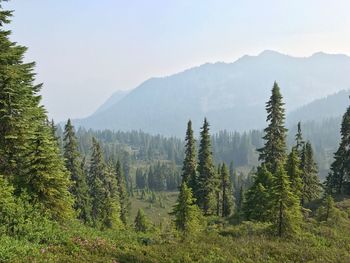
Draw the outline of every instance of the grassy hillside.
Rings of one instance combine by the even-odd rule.
[[[312,216],[306,219],[299,236],[292,238],[280,238],[269,236],[269,224],[246,222],[236,226],[225,223],[213,225],[209,224],[207,230],[189,239],[182,239],[168,227],[161,229],[157,228],[146,234],[138,234],[129,229],[114,231],[99,231],[84,226],[74,221],[64,227],[54,227],[47,229],[42,233],[36,233],[37,237],[29,236],[19,240],[6,236],[1,237],[0,244],[0,262],[7,262],[141,262],[323,262],[350,262],[350,222],[348,218],[350,209],[350,199],[336,203],[342,211],[342,215],[336,221],[318,222]],[[147,214],[156,218],[153,210],[149,210],[145,207]],[[138,201],[137,205],[143,208],[146,204]],[[172,196],[176,194],[168,194]]]

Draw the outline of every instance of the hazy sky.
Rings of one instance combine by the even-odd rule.
[[[270,49],[297,56],[307,56],[319,51],[350,54],[350,0],[344,0],[222,0],[123,0],[14,0],[9,3],[4,3],[4,7],[15,10],[13,22],[9,27],[13,32],[12,39],[30,48],[25,59],[37,61],[38,80],[45,83],[42,92],[44,97],[43,101],[51,116],[59,122],[69,117],[75,118],[89,115],[116,90],[134,88],[149,77],[169,75],[203,63],[220,61],[231,62],[246,54],[255,55],[266,49]]]

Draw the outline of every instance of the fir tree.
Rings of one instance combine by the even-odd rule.
[[[141,209],[139,209],[135,218],[134,223],[134,227],[137,232],[146,232],[149,228],[149,223],[147,219],[143,210]]]
[[[243,208],[244,214],[247,220],[269,221],[270,215],[269,211],[270,207],[270,194],[269,189],[271,189],[273,175],[269,172],[263,163],[262,166],[258,168],[257,174],[255,175],[253,180],[253,184],[245,194],[245,201],[243,204]]]
[[[107,228],[112,228],[120,225],[120,205],[118,201],[117,183],[114,170],[111,165],[107,166],[104,161],[99,143],[93,138],[92,152],[89,172],[88,183],[90,191],[90,195],[92,198],[92,211],[91,215],[94,226],[102,229]]]
[[[334,161],[331,166],[331,170],[327,178],[325,183],[326,187],[326,191],[330,194],[340,194],[349,193],[349,188],[345,191],[346,187],[349,183],[350,179],[350,105],[346,111],[342,118],[341,129],[340,131],[341,135],[341,140],[339,146],[337,150],[334,154]]]
[[[185,141],[185,157],[183,162],[182,173],[182,179],[192,190],[194,194],[194,196],[197,190],[197,173],[196,148],[195,144],[196,144],[193,133],[191,120],[188,122]]]
[[[264,147],[258,150],[260,153],[259,158],[266,166],[269,171],[273,173],[276,171],[277,163],[285,161],[286,155],[286,134],[287,130],[284,125],[285,119],[285,111],[283,107],[284,105],[278,84],[275,82],[272,89],[272,94],[269,101],[266,104],[267,117],[268,127],[264,129],[265,134],[263,138],[265,141]]]
[[[72,185],[71,183],[70,191],[74,198],[74,203],[73,208],[77,211],[78,215],[78,219],[82,220],[86,223],[90,221],[91,207],[90,202],[89,191],[86,180],[86,175],[82,166],[81,163],[80,155],[78,151],[78,147],[77,138],[76,139],[74,128],[71,123],[70,118],[65,126],[63,142],[64,142],[64,151],[65,165],[70,174]]]
[[[233,197],[232,186],[229,179],[229,172],[225,163],[223,163],[221,167],[221,181],[222,201],[222,216],[225,217],[229,216],[232,212],[233,204]]]
[[[286,169],[291,185],[291,190],[300,200],[303,187],[303,184],[301,176],[302,176],[302,172],[300,168],[300,162],[297,149],[296,147],[293,147],[291,152],[288,156],[286,167]]]
[[[297,127],[297,134],[295,136],[296,145],[296,149],[299,155],[299,157],[301,156],[301,152],[305,143],[303,139],[301,128],[301,122],[298,122]]]
[[[306,142],[303,148],[302,153],[301,165],[302,175],[302,187],[303,185],[301,196],[301,201],[302,205],[319,197],[321,191],[321,187],[320,182],[318,175],[318,171],[316,163],[314,159],[312,147],[310,142]]]
[[[288,176],[284,169],[283,165],[281,163],[277,165],[276,172],[274,176],[272,181],[271,204],[271,217],[273,224],[274,230],[278,236],[282,236],[295,234],[298,230],[300,226],[301,218],[301,208],[297,196],[292,192]]]
[[[128,208],[128,191],[127,193],[125,178],[121,168],[121,164],[119,160],[118,159],[116,166],[116,173],[117,177],[118,189],[120,199],[121,213],[121,219],[124,224],[128,223],[127,222]]]
[[[211,149],[211,144],[209,130],[209,124],[205,118],[203,126],[201,130],[201,136],[199,152],[198,156],[199,160],[198,167],[198,190],[196,194],[198,206],[203,210],[204,214],[212,214],[216,212],[216,196],[215,196],[216,176]]]
[[[200,211],[195,203],[195,199],[193,198],[191,189],[187,186],[186,182],[183,182],[180,188],[180,192],[178,197],[177,202],[171,214],[175,216],[175,223],[176,229],[182,232],[186,235],[197,232],[200,228]]]
[[[41,98],[39,94],[42,84],[35,85],[34,63],[24,63],[23,60],[26,48],[9,40],[10,32],[3,29],[4,25],[9,23],[13,12],[0,10],[0,52],[1,56],[0,67],[0,151],[0,173],[13,185],[16,196],[26,192],[32,204],[40,204],[45,212],[55,219],[64,219],[70,217],[72,200],[68,191],[69,183],[69,176],[65,168],[59,152],[58,146],[47,120],[46,112],[40,104]]]

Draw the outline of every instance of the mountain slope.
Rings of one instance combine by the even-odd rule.
[[[343,55],[330,55],[322,53],[317,53],[307,58],[298,58],[285,55],[272,51],[265,51],[257,56],[245,56],[232,63],[224,63],[206,64],[163,78],[152,78],[143,83],[118,102],[111,105],[108,109],[81,120],[75,120],[75,124],[88,128],[124,130],[141,129],[147,132],[168,135],[184,136],[187,119],[192,119],[195,127],[199,127],[204,117],[208,117],[214,131],[225,129],[232,130],[245,130],[264,127],[265,123],[265,103],[268,99],[274,80],[278,81],[286,103],[287,110],[291,111],[316,99],[350,87],[350,57]]]
[[[328,119],[342,116],[346,110],[346,109],[350,104],[349,96],[350,94],[350,90],[344,90],[328,96],[314,101],[291,112],[288,116],[288,123],[293,124],[297,123],[299,121],[305,122],[308,121],[314,121],[319,122]]]

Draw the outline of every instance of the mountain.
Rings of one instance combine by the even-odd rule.
[[[116,91],[116,92],[112,94],[112,96],[97,109],[93,114],[93,115],[101,113],[117,103],[123,99],[130,91],[126,90],[127,91],[121,90],[120,91]]]
[[[75,121],[75,125],[95,129],[134,130],[141,129],[152,134],[174,135],[183,137],[188,119],[192,119],[195,128],[200,127],[205,116],[209,119],[213,132],[224,129],[239,131],[253,129],[259,129],[265,126],[265,102],[268,100],[273,83],[275,79],[279,84],[286,103],[286,108],[290,112],[314,100],[342,90],[350,89],[350,57],[343,55],[332,55],[319,52],[309,57],[293,57],[273,51],[265,51],[256,56],[245,56],[232,63],[224,63],[206,64],[166,77],[149,79],[134,89],[119,101],[109,105],[107,109],[95,113],[89,117]]]
[[[344,90],[323,98],[318,99],[308,104],[303,106],[292,112],[288,114],[287,119],[289,124],[294,124],[299,121],[304,122],[311,121],[320,122],[327,119],[338,118],[342,116],[345,112],[347,108],[350,104],[349,96],[350,94],[350,90]]]

